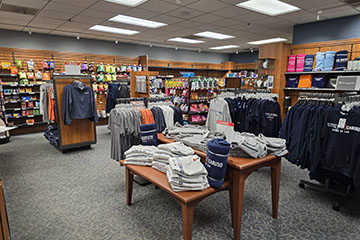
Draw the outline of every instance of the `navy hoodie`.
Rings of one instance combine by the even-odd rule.
[[[73,83],[65,86],[63,90],[62,107],[62,114],[63,120],[65,125],[72,123],[72,119],[88,119],[91,121],[97,121],[98,119],[95,100],[93,90],[87,86],[83,83],[78,81],[74,81]]]

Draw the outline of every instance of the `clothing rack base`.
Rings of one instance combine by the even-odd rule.
[[[326,192],[334,194],[340,197],[340,200],[338,201],[333,202],[333,210],[338,211],[340,210],[340,207],[347,203],[351,198],[352,200],[353,193],[351,185],[346,185],[346,191],[340,191],[331,187],[330,180],[329,178],[326,178],[324,184],[318,184],[305,180],[300,180],[299,185],[300,188],[305,189],[306,186],[310,189],[321,192]]]

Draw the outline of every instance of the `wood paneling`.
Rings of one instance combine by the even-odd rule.
[[[308,48],[304,49],[296,49],[292,51],[291,55],[306,54],[311,54],[316,55],[317,52],[319,52],[319,48]]]
[[[360,56],[360,43],[355,44],[353,46],[353,50],[352,59],[353,59]]]
[[[239,63],[235,64],[235,68],[233,69],[238,70],[255,70],[256,68],[256,64],[255,62],[253,63]]]
[[[63,88],[68,85],[75,81],[81,81],[89,87],[91,87],[91,78],[82,78],[76,77],[78,78],[54,78],[54,88],[56,88],[57,108],[58,113],[57,118],[60,128],[60,134],[61,146],[83,143],[89,142],[96,141],[94,123],[88,119],[72,119],[72,123],[68,125],[64,125],[62,116],[63,108],[62,102]]]
[[[149,98],[150,96],[150,85],[149,76],[158,76],[159,74],[159,72],[151,71],[144,71],[142,72],[131,72],[130,75],[130,87],[131,85],[130,93],[132,98],[138,98],[145,97]],[[146,76],[146,93],[140,93],[136,92],[136,76]]]
[[[143,69],[143,71],[148,71],[149,62],[148,61],[148,55],[143,55],[145,56],[139,56],[139,64],[141,64]]]

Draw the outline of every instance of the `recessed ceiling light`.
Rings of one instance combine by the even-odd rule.
[[[236,38],[233,36],[219,33],[208,31],[204,31],[206,32],[202,32],[194,34],[196,36],[204,37],[207,38],[218,39],[222,40],[225,39]]]
[[[226,49],[237,48],[240,46],[234,45],[223,45],[225,46],[212,47],[209,49],[216,50],[221,50]]]
[[[168,39],[168,41],[180,42],[184,43],[188,43],[195,44],[202,43],[205,41],[191,39],[179,37],[174,38]]]
[[[106,1],[115,3],[128,6],[133,7],[137,6],[147,1],[148,0],[104,0]]]
[[[278,0],[250,0],[245,2],[239,3],[236,6],[240,7],[257,12],[271,16],[275,16],[283,14],[301,10],[301,9],[297,7],[283,2]]]
[[[89,30],[92,30],[106,32],[117,34],[128,35],[133,35],[139,33],[138,31],[131,30],[118,28],[105,26],[101,25],[96,25],[89,28]]]
[[[261,45],[270,43],[281,42],[287,41],[287,39],[283,38],[270,38],[272,39],[267,39],[263,40],[255,41],[248,42],[247,44],[254,45]]]
[[[167,25],[167,24],[159,22],[144,19],[128,16],[119,14],[119,15],[109,19],[109,21],[117,22],[126,24],[133,25],[150,28],[157,28],[162,27]]]

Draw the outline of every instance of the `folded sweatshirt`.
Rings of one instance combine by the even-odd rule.
[[[158,150],[157,147],[153,146],[136,145],[134,146],[133,146],[124,153],[125,155],[126,156],[133,153],[143,153],[153,155],[156,150]]]
[[[207,175],[207,172],[204,166],[200,161],[200,157],[196,155],[192,155],[190,156],[175,158],[170,158],[169,160],[169,164],[173,171],[184,176],[206,175]]]
[[[184,145],[183,143],[179,142],[173,142],[175,143],[163,144],[162,144],[157,147],[161,150],[169,151],[176,154],[181,155],[186,155],[184,156],[192,155],[194,154],[194,150],[191,148]]]

